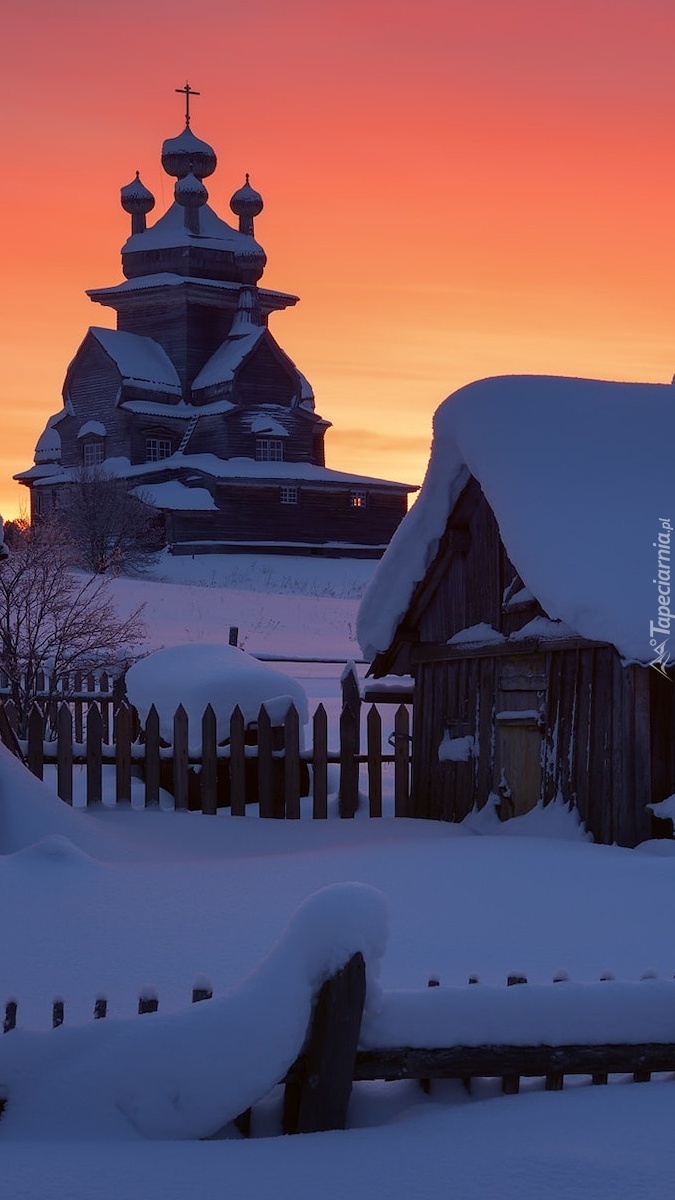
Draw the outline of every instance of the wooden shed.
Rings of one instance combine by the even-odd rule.
[[[597,841],[632,846],[652,835],[652,805],[675,793],[675,694],[669,652],[671,518],[675,512],[675,484],[654,462],[654,431],[660,420],[667,440],[675,431],[673,386],[602,383],[597,381],[513,377],[477,382],[452,396],[437,412],[430,467],[419,499],[402,525],[380,565],[359,613],[359,637],[374,676],[411,673],[415,679],[410,815],[456,821],[491,801],[504,819],[559,798],[573,806]]]

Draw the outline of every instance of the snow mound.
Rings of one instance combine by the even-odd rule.
[[[76,869],[98,869],[98,864],[95,859],[77,846],[68,837],[58,834],[53,834],[44,837],[30,846],[16,853],[13,857],[26,863],[32,863],[41,868],[58,867],[64,867],[69,870]],[[58,803],[63,804],[59,799]]]
[[[247,724],[256,721],[261,704],[266,704],[275,721],[281,721],[293,702],[303,725],[308,721],[307,697],[301,685],[291,677],[253,658],[238,648],[220,644],[187,644],[160,650],[144,658],[129,669],[126,678],[127,692],[131,703],[136,707],[143,723],[154,703],[159,715],[161,736],[168,742],[173,742],[173,721],[176,710],[182,704],[187,713],[191,734],[190,742],[200,741],[202,716],[209,703],[216,713],[218,741],[228,739],[231,714],[238,704]]]

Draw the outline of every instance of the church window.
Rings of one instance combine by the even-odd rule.
[[[171,439],[166,437],[152,436],[146,438],[145,445],[145,460],[148,462],[155,462],[170,457],[173,452],[173,447]]]
[[[293,486],[282,486],[280,490],[280,502],[283,504],[298,504],[298,488]]]
[[[258,438],[256,441],[256,461],[283,461],[284,457],[283,448],[283,441],[280,439],[266,438]]]
[[[85,468],[89,468],[94,467],[102,463],[104,459],[104,445],[102,440],[100,441],[85,442],[83,445],[83,464]]]
[[[352,508],[362,508],[366,507],[366,492],[362,490],[352,490],[350,494],[350,504]]]

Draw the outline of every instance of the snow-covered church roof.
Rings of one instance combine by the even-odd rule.
[[[181,395],[181,385],[176,369],[162,346],[150,337],[106,328],[90,327],[89,332],[99,343],[108,356],[113,360],[124,380],[131,383],[137,383],[142,387],[159,390],[173,394]]]
[[[436,412],[430,464],[418,499],[398,528],[363,599],[358,618],[358,636],[364,655],[370,659],[389,647],[415,589],[434,558],[451,511],[471,475],[477,479],[495,515],[509,558],[549,617],[561,620],[582,637],[611,642],[626,660],[649,662],[655,657],[654,643],[668,636],[664,631],[655,640],[653,626],[661,619],[669,629],[670,621],[658,609],[669,592],[671,527],[675,521],[675,479],[670,458],[675,439],[675,388],[671,385],[622,383],[555,377],[515,376],[486,379],[466,386],[449,397]]]

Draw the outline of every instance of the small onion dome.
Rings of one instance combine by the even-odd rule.
[[[195,174],[191,172],[177,180],[174,190],[175,200],[180,205],[187,208],[197,208],[203,206],[208,201],[208,192],[205,186]]]
[[[143,185],[138,170],[135,178],[131,183],[121,188],[121,205],[126,212],[132,214],[147,214],[155,207],[155,199],[151,192]]]
[[[245,184],[234,193],[230,201],[230,209],[241,218],[253,218],[259,215],[264,207],[263,200],[260,194],[250,186],[247,172]]]
[[[162,147],[161,163],[164,169],[169,175],[182,179],[192,172],[199,180],[214,173],[217,163],[216,154],[211,146],[194,135],[188,126],[178,137],[165,140]]]

